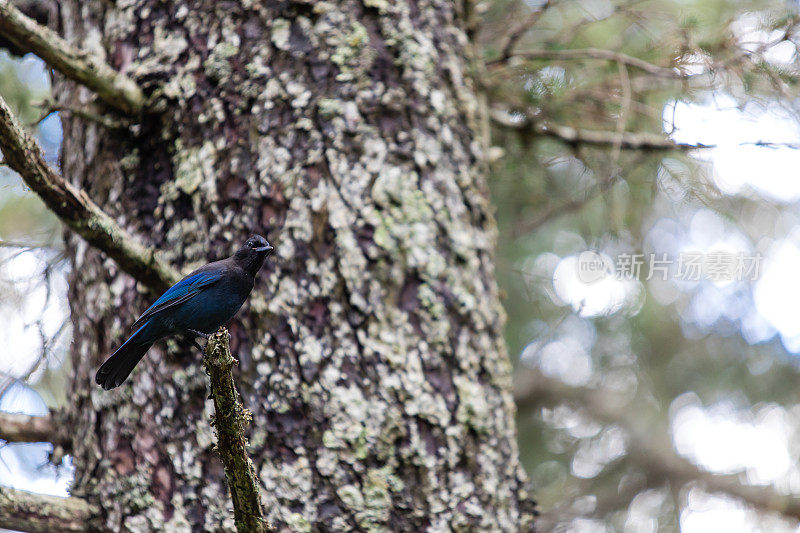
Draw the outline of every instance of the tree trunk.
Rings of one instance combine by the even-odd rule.
[[[66,39],[106,58],[116,68],[134,78],[160,105],[130,131],[115,131],[63,114],[62,172],[133,233],[160,249],[185,271],[233,252],[250,233],[264,233],[277,249],[258,277],[254,292],[231,326],[233,352],[241,363],[235,372],[244,405],[254,413],[249,440],[269,519],[281,530],[312,531],[516,531],[531,528],[533,511],[518,458],[509,362],[502,339],[503,316],[493,271],[495,233],[475,131],[476,100],[465,72],[468,50],[459,3],[438,1],[260,2],[250,1],[62,0],[57,27]],[[213,449],[208,386],[198,351],[177,340],[156,344],[122,388],[104,393],[92,380],[97,367],[130,332],[128,326],[153,298],[109,260],[74,236],[66,241],[72,264],[70,300],[76,336],[72,351],[71,409],[76,475],[73,493],[100,504],[109,530],[231,530],[234,522],[221,464]],[[61,80],[55,87],[59,101],[80,106],[89,93]]]

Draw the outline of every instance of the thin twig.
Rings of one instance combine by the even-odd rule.
[[[584,49],[552,50],[532,50],[515,53],[504,59],[498,59],[487,62],[487,66],[494,67],[500,66],[512,60],[536,60],[540,59],[551,60],[587,60],[587,59],[616,62],[642,71],[653,76],[662,78],[685,79],[692,78],[691,74],[684,73],[672,68],[662,67],[623,53],[605,49],[591,48]]]
[[[514,235],[518,236],[525,233],[533,233],[546,224],[564,215],[580,210],[593,200],[601,195],[608,186],[604,180],[605,186],[601,185],[597,185],[586,191],[578,198],[572,199],[546,209],[535,218],[519,225],[514,231]]]
[[[749,142],[742,142],[738,144],[741,146],[752,146],[775,149],[786,148],[798,150],[800,149],[800,143],[784,142],[758,141],[753,141]]]
[[[601,147],[613,147],[618,140],[617,132],[598,130],[586,130],[558,124],[536,122],[525,116],[519,118],[503,110],[495,108],[491,110],[491,118],[494,124],[505,128],[554,138],[571,145],[583,145]],[[716,145],[680,143],[659,134],[644,132],[624,132],[619,143],[621,149],[630,150],[655,151],[687,151],[691,150],[712,148]]]
[[[513,53],[513,51],[519,41],[527,32],[531,30],[544,14],[548,8],[550,8],[555,0],[546,0],[543,5],[528,15],[525,20],[520,23],[514,28],[510,32],[506,41],[502,47],[500,56],[495,62],[502,62],[508,59]]]

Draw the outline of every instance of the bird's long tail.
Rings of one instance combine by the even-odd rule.
[[[140,328],[107,359],[99,369],[96,375],[96,383],[102,386],[105,391],[120,386],[127,378],[135,367],[152,345],[154,341],[149,339],[145,339],[144,331],[147,327],[147,323]]]

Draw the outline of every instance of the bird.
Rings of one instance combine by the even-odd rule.
[[[264,237],[254,234],[248,238],[242,247],[231,257],[210,263],[190,273],[160,296],[131,326],[135,331],[102,365],[97,372],[95,380],[105,391],[120,386],[155,342],[168,336],[187,333],[207,338],[236,314],[254,287],[255,277],[273,248]]]

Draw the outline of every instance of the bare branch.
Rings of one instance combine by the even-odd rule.
[[[501,127],[542,136],[551,137],[571,145],[579,145],[601,147],[613,147],[617,144],[620,149],[650,151],[682,151],[711,148],[715,145],[678,143],[662,135],[644,132],[624,132],[620,134],[610,131],[577,129],[570,126],[548,123],[542,123],[536,122],[527,117],[517,119],[505,111],[494,108],[491,112],[491,118],[494,124]]]
[[[555,2],[552,0],[547,0],[539,8],[529,14],[524,21],[511,30],[505,43],[501,48],[501,56],[493,62],[502,62],[508,59],[512,54],[514,49],[521,38],[537,23],[547,10]]]
[[[69,445],[68,438],[60,434],[53,421],[53,417],[49,415],[43,416],[32,416],[21,414],[0,412],[0,440],[4,440],[8,442],[50,442],[68,449]]]
[[[251,417],[250,413],[242,407],[235,386],[231,370],[233,365],[239,363],[231,355],[227,330],[223,327],[209,338],[205,351],[203,363],[210,378],[211,392],[216,412],[214,423],[218,440],[217,448],[224,465],[227,483],[230,491],[234,509],[235,524],[239,533],[264,533],[272,529],[264,517],[259,490],[259,480],[252,463],[247,453],[247,441],[244,435],[245,425]]]
[[[602,184],[592,187],[585,191],[580,197],[565,201],[557,205],[546,208],[535,218],[529,221],[524,222],[515,227],[514,234],[516,236],[526,233],[534,232],[549,222],[566,214],[580,210],[604,192],[610,184],[612,180],[606,180]]]
[[[69,532],[81,532],[96,531],[97,527],[92,527],[91,519],[99,514],[99,510],[82,499],[74,497],[65,498],[35,494],[10,488],[0,487],[0,528],[24,531],[32,533],[46,533],[54,531]]]
[[[42,113],[31,125],[38,125],[53,113],[58,112],[65,112],[84,120],[96,123],[108,129],[124,129],[131,126],[130,120],[122,117],[112,117],[103,113],[99,105],[92,105],[81,107],[72,106],[59,104],[51,100],[46,100],[33,103],[33,105],[42,109]]]
[[[488,62],[488,66],[498,66],[510,60],[531,60],[538,59],[561,60],[580,60],[591,59],[616,62],[642,71],[655,77],[677,79],[688,79],[691,75],[672,68],[662,67],[623,53],[605,49],[591,48],[585,49],[557,50],[534,50],[518,52],[504,59],[498,59]]]
[[[781,494],[769,486],[744,485],[737,474],[728,475],[716,474],[705,470],[679,455],[672,446],[668,430],[664,428],[655,428],[649,423],[634,415],[633,396],[587,387],[568,385],[558,380],[549,378],[534,370],[529,370],[520,378],[515,381],[514,395],[519,409],[562,403],[572,403],[584,410],[597,421],[618,426],[626,432],[630,439],[629,456],[646,473],[650,486],[665,482],[679,486],[695,482],[709,492],[723,493],[735,497],[756,508],[800,519],[800,498],[796,495]]]
[[[75,48],[51,30],[38,24],[18,10],[7,0],[0,0],[0,34],[20,49],[34,53],[66,77],[82,84],[95,92],[100,98],[113,107],[126,114],[132,114],[142,110],[146,101],[145,95],[134,81],[116,71],[96,57]]]
[[[47,165],[35,140],[25,132],[4,100],[0,97],[0,148],[9,167],[19,173],[25,183],[39,195],[48,207],[68,226],[92,245],[107,254],[119,264],[120,268],[158,292],[165,290],[180,279],[179,273],[160,259],[155,251],[140,244],[123,229],[82,191],[64,180]]]
[[[754,146],[758,147],[775,149],[782,148],[792,149],[796,150],[800,150],[800,143],[784,142],[758,141],[753,141],[749,142],[742,142],[738,144],[741,146]]]

